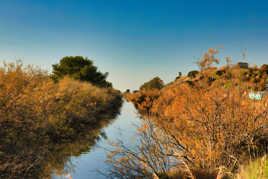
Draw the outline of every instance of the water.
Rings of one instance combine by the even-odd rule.
[[[135,144],[135,135],[137,130],[137,126],[140,126],[141,120],[137,118],[136,110],[132,104],[125,101],[121,110],[121,114],[117,116],[116,120],[111,124],[107,127],[103,129],[104,133],[106,134],[107,138],[102,137],[92,149],[88,152],[75,157],[75,156],[71,157],[69,162],[67,162],[64,171],[69,174],[61,175],[54,174],[52,178],[57,179],[71,179],[69,178],[76,179],[105,179],[108,178],[100,173],[106,173],[109,169],[106,163],[105,163],[107,152],[103,147],[109,147],[109,141],[116,141],[119,139],[125,142],[123,143],[130,146]]]

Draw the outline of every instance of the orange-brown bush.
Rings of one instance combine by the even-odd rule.
[[[129,174],[129,178],[136,176],[157,176],[161,178],[163,176],[170,176],[170,173],[175,173],[175,178],[181,175],[185,177],[198,178],[202,177],[206,178],[211,177],[213,178],[217,176],[220,168],[228,172],[233,172],[237,170],[239,165],[250,158],[248,156],[260,156],[267,152],[268,136],[267,126],[268,114],[268,101],[267,96],[260,101],[255,101],[248,98],[247,86],[230,83],[228,87],[215,84],[209,88],[205,88],[200,86],[193,88],[184,83],[179,85],[172,85],[167,89],[162,90],[160,96],[154,101],[150,111],[151,116],[146,116],[153,121],[152,127],[149,127],[150,133],[147,126],[143,128],[141,137],[142,145],[138,147],[137,151],[131,151],[121,144],[119,149],[115,156],[121,156],[124,160],[116,162],[120,160],[109,160],[116,169],[111,173],[117,176]],[[137,170],[142,171],[140,175],[136,173]],[[175,161],[171,166],[170,160]],[[157,130],[154,129],[156,125]]]
[[[156,89],[151,89],[153,90],[142,90],[138,92],[134,93],[127,93],[125,94],[125,98],[129,101],[131,101],[139,111],[140,113],[145,114],[149,114],[151,109],[153,105],[153,102],[158,98],[160,94],[160,90]]]
[[[50,153],[52,149],[67,141],[71,141],[75,138],[84,135],[83,131],[89,131],[87,133],[93,141],[98,137],[101,127],[108,124],[108,118],[102,118],[102,114],[107,114],[116,113],[122,102],[120,92],[113,89],[105,89],[94,86],[89,83],[76,81],[68,78],[63,79],[55,84],[48,74],[40,69],[29,66],[24,67],[21,62],[5,64],[0,69],[0,165],[0,178],[42,178],[44,173],[49,176],[51,173],[42,171],[45,163],[52,158]]]
[[[148,100],[143,97],[144,92],[141,91],[137,93],[128,95],[127,99],[134,103],[139,112],[144,114],[144,106],[147,107],[147,116],[160,131],[161,135],[165,140],[155,137],[153,132],[145,136],[144,133],[141,137],[146,140],[148,145],[144,148],[139,147],[137,152],[129,152],[126,154],[133,153],[138,155],[131,157],[135,160],[119,165],[115,162],[113,163],[118,168],[129,166],[129,163],[136,170],[142,167],[140,163],[145,162],[145,166],[150,166],[143,174],[147,173],[161,177],[163,173],[167,175],[173,171],[174,167],[187,173],[192,178],[204,177],[222,175],[219,171],[233,172],[237,170],[239,165],[253,156],[260,156],[267,152],[268,148],[268,98],[267,94],[262,100],[253,100],[248,97],[249,90],[257,89],[261,90],[268,78],[267,73],[263,72],[256,68],[243,69],[228,65],[219,69],[210,67],[209,65],[201,64],[205,66],[199,74],[192,79],[183,77],[165,87],[158,93],[156,98],[150,98],[150,92],[146,92]],[[175,163],[172,168],[167,168],[170,157],[175,158]],[[250,74],[249,79],[245,79],[245,74]],[[162,164],[156,167],[152,163]],[[149,145],[151,140],[154,145]],[[163,158],[166,159],[163,163]],[[130,171],[131,167],[127,169]]]
[[[161,90],[153,89],[155,90],[143,90],[133,93],[126,93],[125,98],[133,103],[140,113],[144,113],[149,114],[153,104],[153,103],[157,101],[158,97],[165,93],[169,90],[170,91],[175,90],[179,90],[180,86],[183,85],[197,89],[204,89],[208,90],[218,88],[218,87],[231,88],[232,85],[236,86],[240,86],[246,92],[250,91],[259,90],[259,91],[263,90],[266,83],[268,84],[268,73],[258,70],[252,72],[251,69],[244,69],[233,67],[226,66],[228,67],[223,67],[219,69],[215,68],[209,68],[201,73],[197,74],[195,78],[183,77],[176,81],[172,82]]]
[[[93,126],[95,122],[97,123],[95,116],[102,111],[110,107],[113,103],[121,101],[119,92],[112,89],[102,89],[85,82],[81,82],[65,78],[58,83],[54,83],[45,72],[39,69],[35,69],[29,66],[24,69],[21,63],[16,64],[7,64],[2,68],[0,70],[0,115],[1,123],[13,123],[24,128],[26,123],[33,124],[37,127],[38,126],[47,125],[64,131],[66,125],[74,127],[84,123],[91,123]],[[72,133],[72,129],[68,133]]]
[[[267,97],[261,101],[253,101],[249,99],[245,90],[238,87],[232,87],[228,89],[222,87],[210,89],[197,89],[191,88],[186,85],[181,85],[175,89],[168,90],[159,97],[151,112],[156,112],[159,116],[160,120],[155,120],[158,126],[166,132],[168,136],[172,136],[175,145],[181,146],[180,153],[187,158],[188,165],[192,168],[199,168],[209,170],[214,170],[221,166],[231,169],[242,159],[242,154],[246,154],[248,149],[252,150],[256,148],[258,152],[267,152],[267,129],[268,111],[268,102]]]

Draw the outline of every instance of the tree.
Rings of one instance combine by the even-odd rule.
[[[156,77],[151,80],[147,82],[145,82],[141,87],[140,85],[140,90],[147,90],[156,89],[160,89],[164,87],[164,83],[163,82],[159,77]]]
[[[202,71],[203,71],[211,67],[213,63],[219,64],[219,59],[216,58],[215,55],[216,54],[219,52],[219,48],[216,48],[215,50],[211,48],[207,51],[209,52],[206,52],[201,60],[197,60],[199,61],[197,63],[201,70]]]
[[[175,80],[180,79],[182,76],[182,72],[178,72],[178,75]]]
[[[53,69],[52,74],[52,78],[56,83],[60,79],[67,75],[72,78],[77,80],[90,82],[94,85],[102,87],[112,87],[112,85],[110,82],[106,81],[108,74],[107,72],[105,73],[104,74],[97,70],[97,67],[93,65],[93,61],[89,60],[88,58],[84,58],[81,56],[66,56],[68,57],[63,57],[60,61],[60,62],[61,63],[52,65]]]

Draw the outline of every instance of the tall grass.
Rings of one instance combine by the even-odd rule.
[[[268,178],[268,160],[266,154],[264,157],[260,158],[257,160],[249,162],[247,165],[244,165],[240,167],[240,170],[236,177],[238,179],[259,179]]]

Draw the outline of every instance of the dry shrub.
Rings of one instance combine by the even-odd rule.
[[[88,83],[83,83],[66,78],[56,84],[43,72],[40,69],[36,70],[30,67],[23,69],[21,63],[17,64],[9,64],[0,70],[0,87],[1,118],[3,121],[21,122],[32,121],[30,122],[47,121],[55,122],[58,120],[67,121],[77,119],[90,120],[90,114],[97,112],[97,111],[101,105],[105,106],[105,104],[112,100],[114,96],[108,94],[108,90],[98,88]]]
[[[83,135],[87,130],[88,139],[93,145],[95,139],[97,139],[103,126],[107,125],[111,119],[110,117],[103,118],[103,114],[117,113],[122,102],[120,92],[110,89],[105,89],[94,86],[89,83],[76,81],[68,78],[63,79],[57,83],[54,83],[48,74],[40,69],[30,66],[24,67],[20,61],[15,63],[5,64],[0,69],[0,160],[0,178],[43,178],[51,176],[51,172],[46,171],[48,161],[51,161],[51,150],[67,141],[74,141],[74,139]]]
[[[226,173],[231,173],[236,171],[241,163],[245,162],[249,157],[260,156],[267,152],[267,143],[268,96],[260,101],[256,101],[248,99],[247,87],[231,84],[227,87],[214,85],[208,89],[201,86],[193,88],[186,84],[171,86],[167,89],[162,90],[160,96],[153,103],[150,113],[156,115],[144,116],[150,119],[149,121],[145,120],[145,123],[139,134],[139,145],[135,150],[131,150],[122,143],[118,144],[119,148],[112,152],[112,160],[109,160],[113,167],[111,173],[115,176],[129,176],[125,178],[143,178],[141,177],[156,178],[174,178],[178,177],[185,178],[216,178],[218,175],[224,177]]]
[[[112,178],[130,178],[128,179],[137,178],[137,179],[144,178],[152,178],[152,176],[159,177],[163,174],[167,174],[166,172],[171,169],[172,157],[167,156],[169,155],[168,146],[168,141],[164,137],[160,130],[148,119],[144,119],[142,126],[137,130],[138,134],[135,142],[136,144],[135,148],[124,145],[124,141],[118,141],[111,144],[111,149],[109,149],[110,152],[107,156],[108,159],[107,162],[111,167],[110,172],[106,175]]]
[[[187,173],[184,177],[197,178],[210,178],[223,177],[226,173],[230,174],[237,171],[240,164],[248,160],[252,157],[258,157],[267,153],[268,147],[268,98],[267,94],[262,100],[251,100],[248,96],[250,90],[256,89],[261,90],[267,80],[267,74],[258,70],[260,69],[242,69],[231,66],[227,62],[227,66],[221,68],[220,71],[216,68],[211,67],[211,64],[218,61],[213,55],[218,51],[210,50],[204,57],[200,64],[202,68],[200,73],[188,83],[187,79],[182,78],[164,88],[155,95],[150,96],[150,91],[128,94],[127,99],[134,103],[139,112],[143,115],[143,118],[150,118],[154,129],[155,125],[159,130],[161,135],[164,140],[154,137],[154,132],[147,136],[141,135],[141,138],[146,139],[148,145],[147,150],[138,147],[136,153],[140,155],[133,160],[130,156],[128,163],[123,163],[124,167],[132,165],[129,170],[134,167],[137,170],[140,165],[139,160],[149,156],[154,155],[153,159],[148,159],[145,166],[152,166],[143,173],[149,176],[157,175],[158,177],[167,176],[171,173],[182,172]],[[169,157],[175,158],[175,164],[168,166]],[[117,170],[122,169],[120,165],[112,162]],[[162,164],[156,167],[149,164],[153,162]],[[161,145],[150,145],[149,141],[153,141]],[[250,74],[249,79],[245,79],[246,74]],[[126,150],[119,150],[124,154]],[[164,158],[165,162],[160,162]],[[165,168],[164,172],[160,169]],[[143,112],[145,107],[146,113]]]
[[[181,85],[175,89],[168,90],[159,97],[152,110],[154,112],[158,113],[160,118],[155,120],[157,124],[172,140],[175,146],[181,146],[177,148],[180,155],[187,158],[184,162],[193,170],[203,169],[212,173],[222,165],[229,169],[235,169],[247,151],[251,152],[255,151],[260,153],[267,152],[267,129],[268,109],[267,110],[268,102],[267,97],[261,101],[253,101],[249,99],[245,90],[237,87],[232,87],[228,89],[222,87],[210,89],[196,89],[190,88],[186,85]]]
[[[131,101],[139,111],[140,113],[145,114],[150,114],[150,111],[153,105],[153,102],[158,98],[160,94],[160,90],[156,89],[151,89],[153,90],[142,90],[135,93],[129,93],[125,94],[125,98],[129,101]]]
[[[99,113],[110,107],[112,103],[119,102],[120,100],[120,93],[112,89],[105,89],[96,87],[86,82],[81,82],[66,78],[65,78],[58,83],[54,83],[45,72],[39,69],[35,69],[29,66],[23,69],[22,63],[15,64],[11,64],[7,64],[2,68],[0,70],[0,105],[1,103],[0,114],[1,122],[5,123],[6,122],[16,123],[16,125],[22,124],[22,127],[27,127],[22,123],[32,123],[36,125],[40,125],[46,122],[45,126],[50,124],[53,126],[68,124],[69,125],[75,125],[81,122],[94,124],[97,120],[95,116]]]

